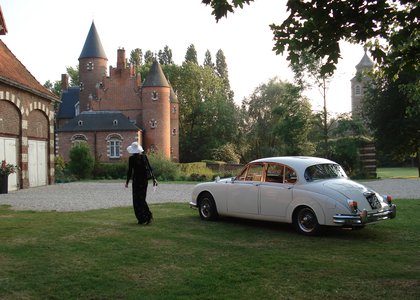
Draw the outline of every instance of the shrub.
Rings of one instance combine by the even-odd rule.
[[[214,176],[214,172],[210,169],[207,167],[205,162],[197,162],[193,163],[185,163],[180,165],[181,167],[181,171],[182,177],[192,181],[204,181],[211,180]]]
[[[226,143],[228,144],[223,145],[218,148],[213,150],[212,156],[214,160],[225,161],[223,162],[232,163],[239,163],[240,159],[240,155],[237,152],[235,145],[231,143]]]
[[[148,158],[154,174],[155,176],[158,180],[175,180],[179,179],[180,173],[179,166],[180,165],[167,159],[163,154],[159,153],[152,153],[148,155]]]
[[[85,143],[80,143],[72,147],[69,154],[70,160],[68,166],[71,173],[75,175],[78,179],[82,179],[87,178],[91,176],[94,165],[94,159],[91,153],[89,146]]]

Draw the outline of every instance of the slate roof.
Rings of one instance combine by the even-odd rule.
[[[80,132],[103,131],[137,131],[139,128],[135,125],[122,113],[118,111],[84,111],[64,125],[62,128],[56,130],[56,132]],[[116,126],[114,123],[115,119],[117,122]],[[81,121],[81,125],[80,125],[79,121]]]
[[[80,55],[79,59],[84,58],[102,58],[107,59],[106,55],[104,50],[94,22],[92,22],[92,24],[86,39],[84,46]]]
[[[356,68],[357,70],[369,68],[369,69],[373,68],[374,64],[372,60],[371,60],[367,54],[366,48],[364,54],[364,55],[361,60],[356,66]]]
[[[60,105],[57,115],[57,119],[66,119],[75,117],[75,106],[78,102],[79,100],[80,88],[78,87],[69,87],[67,90],[63,91],[61,98],[62,103]]]
[[[168,87],[170,86],[165,76],[159,63],[155,60],[152,65],[151,68],[144,81],[142,87]]]
[[[59,101],[58,97],[49,90],[39,83],[35,78],[26,68],[16,57],[3,42],[4,41],[0,40],[0,81],[4,83],[18,88],[24,90],[41,97],[53,101]]]
[[[179,103],[178,99],[177,98],[176,94],[173,89],[171,85],[170,90],[170,103]]]

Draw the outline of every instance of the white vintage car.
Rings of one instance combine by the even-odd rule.
[[[299,233],[307,235],[314,235],[319,233],[322,225],[355,228],[361,228],[367,224],[387,219],[393,219],[396,215],[396,207],[391,201],[391,197],[387,195],[382,195],[364,186],[349,179],[340,165],[327,159],[312,157],[273,157],[255,160],[247,164],[239,175],[233,178],[217,179],[213,182],[198,184],[193,191],[190,206],[198,209],[200,217],[205,220],[212,220],[220,216],[226,216],[278,222],[293,223]]]

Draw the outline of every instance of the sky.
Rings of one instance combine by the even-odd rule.
[[[202,5],[201,0],[74,0],[70,1],[58,0],[0,0],[0,2],[8,33],[0,38],[42,85],[48,80],[53,82],[61,79],[61,74],[66,73],[66,66],[77,66],[79,57],[92,22],[94,22],[108,59],[108,67],[116,65],[117,49],[124,48],[128,59],[132,49],[141,48],[144,54],[148,49],[156,53],[167,45],[172,51],[174,63],[181,65],[184,60],[187,49],[192,43],[196,48],[199,65],[203,63],[206,50],[210,51],[214,63],[217,50],[221,49],[226,57],[231,87],[235,94],[235,102],[239,105],[245,97],[249,97],[257,87],[275,77],[285,81],[293,82],[293,74],[288,65],[286,54],[277,56],[272,49],[274,45],[273,36],[269,24],[280,24],[287,17],[286,0],[257,0],[250,5],[238,10],[217,22],[212,14],[211,6]],[[364,55],[363,46],[341,43],[342,57],[338,64],[336,73],[330,85],[327,96],[327,109],[333,113],[351,112],[351,99],[350,80],[355,74],[355,67]],[[323,101],[318,89],[305,93],[310,99],[314,110],[322,109]]]

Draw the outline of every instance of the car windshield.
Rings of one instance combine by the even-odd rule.
[[[309,167],[305,170],[305,174],[304,175],[306,180],[309,181],[319,180],[323,179],[342,178],[346,178],[347,176],[341,166],[337,164],[318,164]]]

